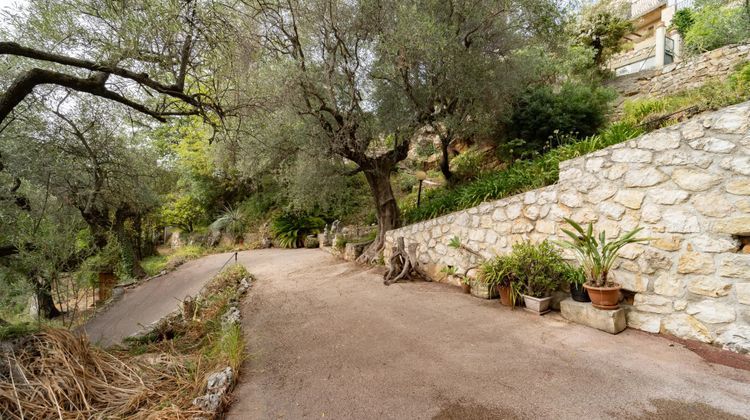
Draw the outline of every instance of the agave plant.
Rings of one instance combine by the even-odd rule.
[[[643,228],[638,227],[613,240],[607,241],[605,230],[595,234],[591,222],[585,230],[581,225],[570,219],[566,218],[566,222],[573,227],[574,232],[566,229],[561,230],[571,239],[563,241],[555,241],[556,245],[566,249],[570,249],[574,251],[588,283],[592,286],[599,287],[604,287],[608,285],[609,273],[621,249],[627,244],[647,242],[650,238],[636,237]]]

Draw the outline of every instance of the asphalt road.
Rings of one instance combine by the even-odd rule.
[[[188,296],[195,296],[208,281],[213,277],[233,253],[211,255],[185,263],[173,271],[164,275],[153,279],[126,291],[121,299],[113,303],[104,311],[98,314],[84,325],[83,329],[88,335],[91,341],[106,347],[118,343],[124,338],[140,331],[146,326],[162,318],[179,307],[181,301]]]

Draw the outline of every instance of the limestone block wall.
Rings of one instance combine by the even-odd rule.
[[[740,250],[741,240],[750,234],[750,101],[720,110],[560,164],[560,178],[556,184],[387,232],[387,251],[401,235],[409,243],[417,242],[420,261],[439,279],[440,267],[451,266],[464,270],[473,264],[466,253],[449,247],[450,239],[457,235],[462,242],[487,257],[510,252],[513,243],[529,240],[560,239],[565,216],[582,223],[591,223],[611,237],[639,226],[644,227],[644,235],[653,238],[647,245],[630,245],[624,249],[614,272],[615,279],[627,290],[634,293],[628,316],[628,326],[651,332],[666,332],[680,337],[715,343],[737,351],[750,352],[750,255]]]
[[[646,71],[627,76],[615,78],[607,84],[619,92],[620,96],[616,105],[618,109],[624,100],[645,97],[659,97],[671,94],[687,89],[698,87],[713,79],[724,79],[734,72],[736,67],[750,60],[750,44],[738,44],[723,47],[688,59],[680,62],[668,65],[661,69]]]

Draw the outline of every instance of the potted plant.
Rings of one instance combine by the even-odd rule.
[[[568,282],[572,299],[578,302],[591,302],[587,291],[583,286],[586,281],[585,275],[580,267],[569,266],[567,271],[565,273],[565,280]]]
[[[500,298],[500,302],[502,305],[514,307],[517,294],[513,293],[512,284],[514,279],[514,275],[511,264],[511,256],[498,256],[494,258],[486,261],[480,266],[479,276],[487,283],[496,290]]]
[[[610,278],[610,271],[621,249],[627,244],[634,243],[646,242],[650,239],[635,236],[643,229],[638,227],[613,240],[607,240],[605,230],[597,234],[593,230],[593,225],[589,224],[587,230],[569,218],[564,220],[573,227],[574,231],[561,229],[570,239],[556,242],[559,246],[573,251],[583,271],[586,281],[583,286],[587,290],[593,306],[600,309],[613,310],[618,308],[621,286]]]
[[[565,275],[566,266],[562,258],[547,240],[537,244],[527,242],[515,244],[511,255],[512,269],[517,279],[513,284],[513,295],[522,295],[525,307],[529,311],[540,315],[548,312],[552,298],[551,293],[558,289]]]

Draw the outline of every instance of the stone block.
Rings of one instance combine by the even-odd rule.
[[[616,334],[624,330],[627,326],[625,309],[621,308],[616,310],[603,310],[595,308],[589,303],[577,302],[569,298],[560,302],[560,308],[562,316],[567,320],[604,331],[612,334]]]
[[[731,194],[738,195],[750,195],[750,179],[746,178],[739,178],[728,182],[726,186],[726,190]]]
[[[737,217],[724,219],[717,221],[714,225],[714,232],[745,236],[750,235],[750,216],[741,216]]]
[[[719,266],[719,275],[727,277],[747,279],[750,278],[750,255],[746,254],[737,254],[733,255],[726,255]]]
[[[639,312],[632,308],[627,308],[627,327],[633,328],[652,333],[659,333],[661,325],[661,316],[655,314]]]
[[[492,287],[485,282],[476,279],[471,281],[471,293],[473,296],[485,299],[493,299],[498,297],[498,294],[496,288]]]
[[[673,181],[681,188],[688,191],[704,191],[711,188],[716,185],[721,181],[720,177],[705,171],[690,169],[676,169],[672,174]]]

